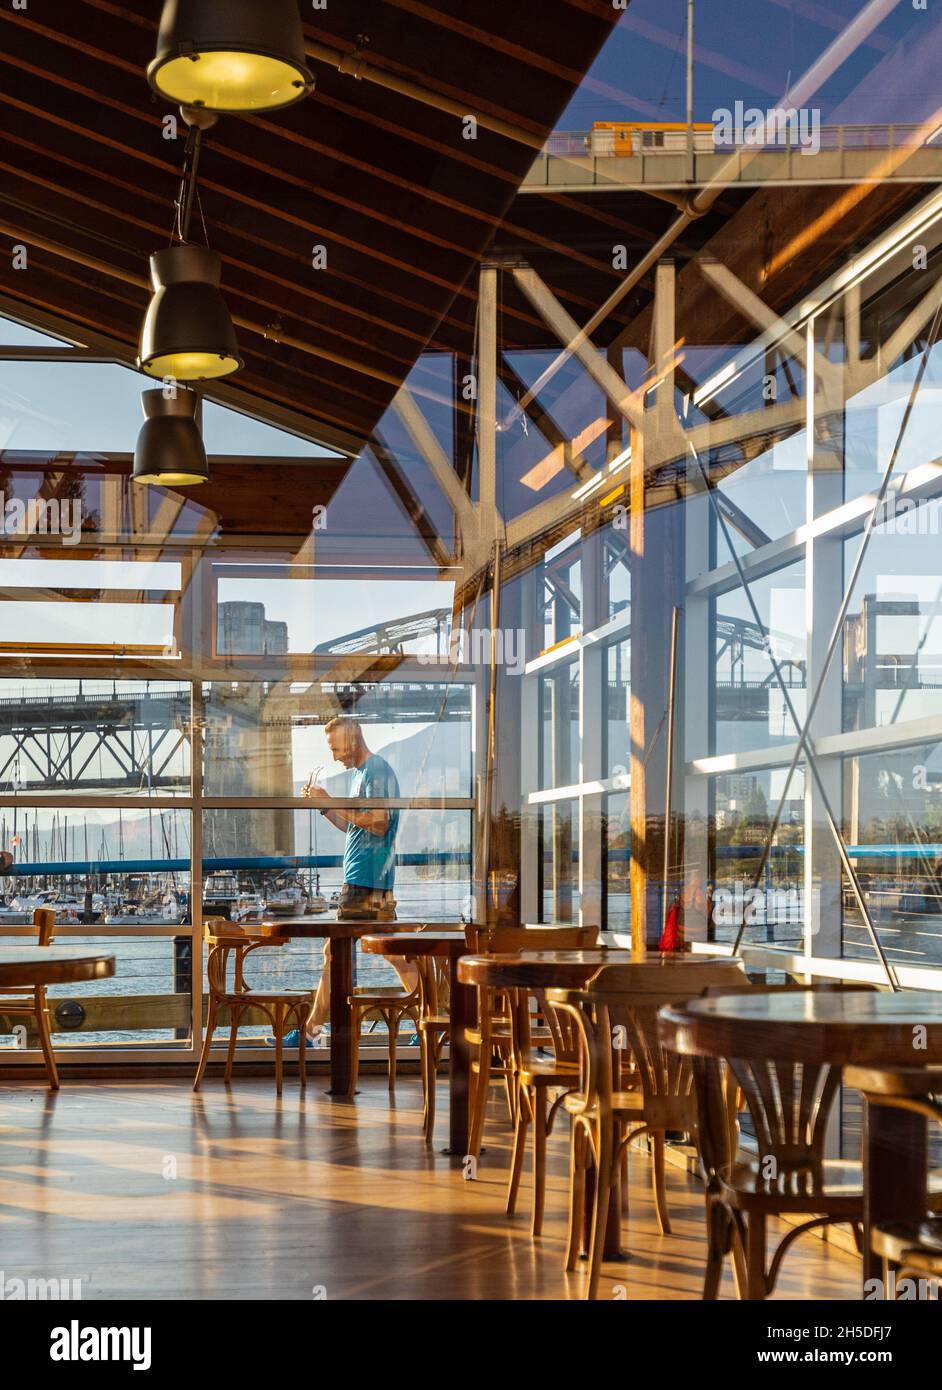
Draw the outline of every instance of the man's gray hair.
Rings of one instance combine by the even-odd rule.
[[[362,732],[360,721],[355,716],[349,715],[344,715],[331,718],[324,727],[326,733],[347,729],[353,731],[360,733]]]

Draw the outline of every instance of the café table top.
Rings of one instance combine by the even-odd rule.
[[[115,957],[113,953],[79,947],[67,947],[30,945],[0,948],[0,989],[26,986],[76,982],[112,977],[115,972]]]
[[[366,935],[402,933],[409,934],[425,924],[417,922],[385,922],[358,920],[339,920],[325,915],[302,916],[264,919],[256,929],[263,934],[293,938],[361,938]]]
[[[663,1042],[684,1055],[768,1058],[784,1061],[821,1061],[838,1065],[878,1063],[885,1066],[917,1066],[942,1062],[942,993],[924,991],[878,992],[805,992],[724,996],[665,1006],[660,1012],[659,1032]]]
[[[374,923],[374,931],[361,939],[361,946],[366,953],[406,956],[425,955],[446,956],[459,949],[463,951],[467,949],[465,931],[461,930],[431,929],[427,931],[411,931],[384,933],[376,933]]]
[[[664,982],[666,972],[674,968],[693,973],[698,965],[711,973],[718,964],[731,974],[739,968],[739,962],[731,957],[715,957],[685,952],[664,953],[654,950],[600,949],[561,951],[539,951],[466,956],[459,962],[458,977],[464,983],[500,988],[547,988],[580,989],[603,969],[614,967],[632,967],[633,983],[649,980],[653,989]]]

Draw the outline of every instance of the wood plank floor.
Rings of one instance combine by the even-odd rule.
[[[552,1142],[545,1236],[536,1243],[529,1236],[529,1173],[525,1174],[519,1214],[509,1221],[503,1210],[509,1149],[506,1115],[494,1104],[479,1181],[466,1182],[459,1167],[439,1153],[447,1131],[447,1090],[440,1085],[440,1122],[434,1151],[422,1143],[420,1081],[405,1076],[391,1105],[383,1077],[365,1076],[355,1103],[331,1101],[323,1094],[325,1078],[315,1076],[303,1101],[293,1080],[279,1103],[267,1080],[239,1080],[228,1090],[212,1079],[195,1098],[186,1081],[70,1082],[55,1097],[32,1085],[0,1086],[0,1270],[6,1277],[82,1279],[82,1298],[309,1299],[318,1286],[328,1299],[571,1299],[580,1297],[584,1276],[562,1272],[566,1146],[562,1129]],[[632,1154],[631,1215],[623,1226],[630,1262],[605,1265],[601,1298],[699,1298],[704,1253],[702,1188],[679,1169],[667,1169],[675,1235],[659,1236],[650,1199],[648,1158]],[[777,1297],[821,1300],[859,1297],[859,1263],[815,1238],[802,1239],[786,1261]],[[732,1280],[727,1274],[722,1296],[733,1297]]]

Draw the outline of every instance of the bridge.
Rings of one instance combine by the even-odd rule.
[[[55,791],[188,793],[189,746],[193,722],[189,687],[168,689],[116,685],[111,692],[60,692],[52,681],[45,694],[16,693],[0,697],[0,793]],[[289,739],[291,726],[322,723],[348,705],[364,723],[425,724],[471,720],[471,688],[458,677],[446,686],[418,681],[388,681],[360,684],[325,682],[299,687],[266,682],[262,699],[256,699],[258,683],[228,682],[208,689],[202,721],[210,761],[214,756],[212,738],[215,730],[227,731],[222,757],[232,756],[228,735],[242,727]]]
[[[657,143],[643,139],[627,142],[633,153],[623,153],[611,129],[553,133],[520,187],[523,193],[562,192],[687,191],[708,185],[722,169],[731,186],[885,183],[935,183],[942,180],[942,131],[907,124],[821,126],[817,136],[818,151],[803,150],[783,132],[783,143],[762,148],[715,139],[713,130],[694,129],[692,157],[687,145],[687,130],[642,131],[642,136],[662,136]],[[740,166],[729,173],[729,156],[738,156]]]

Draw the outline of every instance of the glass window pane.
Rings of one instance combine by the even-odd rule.
[[[234,456],[268,456],[274,458],[301,457],[307,458],[326,457],[335,458],[339,455],[314,442],[210,401],[203,403],[202,432],[207,453],[211,455]]]
[[[715,604],[715,696],[714,753],[723,754],[772,746],[793,740],[796,732],[765,645],[769,642],[799,720],[805,715],[806,638],[804,604],[805,569],[802,561],[768,576],[750,580],[750,588],[762,623],[757,624],[746,594],[739,588],[718,597]]]
[[[340,710],[349,690],[326,683],[229,682],[205,684],[204,788],[209,796],[296,796],[318,768],[318,779],[334,797],[348,794],[352,775],[335,762],[328,746],[323,725]],[[402,797],[468,797],[472,790],[472,722],[473,688],[467,684],[385,682],[359,688],[356,712],[369,748],[387,759],[396,774]]]
[[[0,795],[55,793],[66,798],[88,793],[118,797],[181,796],[190,795],[190,686],[182,682],[85,679],[0,679]],[[101,833],[93,832],[89,851],[93,858],[101,858]],[[84,839],[79,839],[70,848],[85,856]],[[111,846],[121,858],[118,843]]]
[[[942,743],[933,743],[844,760],[845,827],[850,855],[857,871],[866,904],[881,943],[891,964],[921,966],[942,964]],[[848,958],[873,961],[877,955],[848,883],[844,886],[843,951]]]
[[[915,505],[898,503],[884,522],[873,530],[851,601],[844,629],[845,673],[844,728],[859,729],[889,725],[942,713],[942,582],[938,561],[942,516],[942,503],[934,500]],[[849,570],[859,551],[862,538],[858,535],[845,542],[845,567]]]
[[[540,921],[547,923],[578,923],[580,904],[579,867],[579,825],[578,800],[571,799],[542,805],[540,809],[540,862],[541,866]]]
[[[793,776],[769,859],[757,884],[756,877],[771,822],[785,783],[786,769],[718,776],[713,779],[715,842],[713,847],[712,902],[712,940],[732,943],[745,920],[743,942],[801,949],[806,908],[803,900],[804,774],[800,767]]]
[[[264,903],[268,912],[290,916],[309,911],[336,915],[340,889],[344,882],[344,858],[348,835],[312,809],[296,810],[215,809],[204,812],[204,911],[228,916],[239,899],[247,912]],[[394,894],[398,921],[460,921],[463,915],[470,920],[471,888],[471,815],[468,810],[401,810],[394,834],[394,855],[389,890]]]
[[[102,453],[132,454],[143,420],[140,392],[155,385],[151,380],[125,367],[109,363],[4,361],[0,363],[0,448],[15,451]]]
[[[242,567],[219,565],[214,568],[216,579],[216,654],[220,656],[372,652],[447,655],[455,584],[421,572],[394,578],[361,572],[348,575],[319,573],[315,576],[308,567],[298,567],[293,575],[287,566],[269,566],[270,574],[247,575]]]
[[[609,646],[606,653],[607,669],[606,695],[607,709],[605,724],[605,753],[604,776],[624,779],[621,785],[627,785],[630,760],[629,716],[630,710],[630,643],[626,640]]]
[[[579,780],[581,754],[579,728],[580,695],[578,663],[570,660],[540,677],[540,691],[542,736],[540,766],[540,789],[571,786]]]
[[[0,345],[7,347],[44,347],[55,348],[73,346],[65,340],[41,332],[7,318],[0,318]]]

